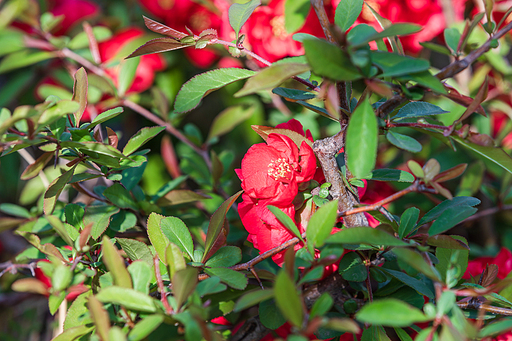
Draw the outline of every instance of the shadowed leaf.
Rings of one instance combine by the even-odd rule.
[[[125,58],[127,59],[149,54],[165,52],[180,49],[187,47],[193,46],[193,44],[182,43],[172,38],[162,37],[164,38],[157,38],[150,40],[143,45],[138,48],[128,56]]]

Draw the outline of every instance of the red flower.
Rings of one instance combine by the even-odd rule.
[[[270,134],[266,142],[254,145],[250,148],[242,161],[242,166],[240,170],[237,170],[237,174],[242,181],[242,187],[248,196],[255,199],[268,199],[269,204],[280,205],[289,205],[293,200],[298,191],[298,183],[308,181],[313,177],[316,169],[316,159],[312,149],[304,140],[299,148],[291,139],[284,135],[276,134]]]
[[[273,0],[266,6],[260,6],[256,9],[247,22],[243,30],[246,34],[248,43],[252,51],[271,62],[289,56],[298,56],[304,53],[301,43],[293,40],[292,37],[294,33],[288,33],[285,28],[284,23],[284,0]],[[298,32],[311,34],[316,36],[323,37],[323,31],[319,23],[314,10],[310,11],[303,26]],[[328,14],[332,12],[330,4],[326,4]]]
[[[80,284],[69,287],[67,290],[66,300],[71,301],[81,294],[90,289],[83,284],[84,283],[80,283]],[[47,289],[46,297],[50,295],[50,291],[49,291],[52,286],[51,279],[44,273],[40,267],[35,268],[35,278],[41,282]],[[49,260],[43,259],[37,263],[45,262],[49,263]]]
[[[157,54],[152,54],[150,55],[144,55],[140,57],[140,61],[136,71],[135,77],[132,84],[127,92],[143,92],[152,86],[154,80],[155,72],[165,69],[165,62],[162,56]],[[122,58],[126,56],[117,56],[118,52],[125,46],[134,40],[143,36],[143,31],[138,28],[127,28],[118,33],[110,39],[99,44],[99,51],[102,62],[107,63],[115,61],[116,58]],[[120,67],[118,65],[113,67],[107,68],[107,72],[113,79],[115,84],[117,85],[119,71]]]
[[[418,43],[429,41],[443,32],[446,27],[445,18],[440,0],[410,0],[406,1],[400,0],[371,0],[366,2],[384,18],[389,19],[392,23],[405,22],[420,24],[423,28],[419,33],[399,38],[405,50],[412,53],[418,53],[423,47]],[[367,23],[371,25],[379,31],[383,30],[382,29],[367,6],[364,6],[357,23]],[[453,8],[456,20],[461,20],[463,17],[465,0],[454,0],[450,2]],[[339,3],[339,1],[334,2]]]
[[[468,266],[465,273],[462,278],[466,279],[470,279],[472,277],[479,279],[486,266],[489,264],[495,264],[498,266],[499,270],[497,277],[500,279],[504,279],[512,270],[512,253],[506,248],[502,247],[499,253],[494,257],[480,257],[473,260],[469,261]]]
[[[99,6],[93,2],[85,0],[54,0],[52,5],[50,11],[54,16],[64,16],[54,33],[56,35],[61,35],[66,33],[70,29],[77,24],[98,14],[99,14]]]

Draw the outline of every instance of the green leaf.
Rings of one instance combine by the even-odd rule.
[[[210,254],[212,250],[216,251],[214,246],[220,248],[222,245],[215,245],[220,235],[226,220],[226,215],[229,209],[239,196],[241,195],[242,191],[239,191],[225,201],[223,203],[214,213],[211,217],[207,232],[205,243],[205,249],[202,260],[203,264],[211,255]]]
[[[60,176],[53,181],[52,182],[46,191],[44,195],[44,205],[43,203],[44,212],[47,216],[52,214],[59,196],[62,191],[71,179],[76,168],[76,165],[70,169]]]
[[[446,44],[452,52],[453,55],[457,54],[458,43],[459,43],[461,36],[460,32],[455,28],[446,28],[444,31],[444,37]]]
[[[59,264],[59,265],[55,267],[51,277],[52,287],[54,291],[58,292],[64,290],[69,286],[72,280],[73,275],[72,272],[68,266],[61,264]]]
[[[356,109],[352,115],[349,122],[346,134],[346,143],[345,150],[347,157],[348,167],[354,176],[360,179],[368,175],[373,169],[375,165],[377,152],[378,132],[377,120],[371,105],[366,98]]]
[[[408,275],[403,272],[389,269],[385,268],[379,268],[384,271],[398,280],[403,283],[417,291],[419,293],[433,299],[434,295],[431,289],[424,282],[412,277]]]
[[[175,104],[175,113],[183,113],[191,111],[198,106],[202,98],[211,92],[219,89],[226,85],[233,83],[233,82],[253,76],[256,72],[250,70],[237,68],[224,68],[210,71],[197,75],[185,83],[180,90],[176,97]]]
[[[414,58],[400,55],[394,53],[378,51],[371,51],[371,62],[381,69],[383,73],[380,77],[391,77],[420,72],[429,70],[430,65],[427,60]]]
[[[411,118],[422,117],[441,114],[448,113],[448,112],[433,104],[426,102],[416,101],[418,102],[411,102],[402,107],[395,116],[392,117],[391,120],[398,120],[406,118]]]
[[[24,49],[25,50],[18,51],[8,55],[0,61],[0,74],[1,74],[20,68],[26,67],[39,62],[49,59],[53,58],[56,56],[55,52],[41,51],[37,51],[33,52],[32,50]]]
[[[368,176],[362,178],[364,179],[378,181],[389,181],[406,182],[410,182],[410,183],[414,181],[414,176],[408,172],[402,170],[394,169],[376,169]]]
[[[438,281],[440,281],[439,275],[431,265],[425,261],[425,260],[419,253],[407,248],[396,248],[392,251],[398,258],[398,259],[402,261],[418,271],[424,274],[431,279]]]
[[[182,270],[186,268],[186,263],[181,250],[177,245],[173,243],[169,243],[169,244],[165,252],[165,260],[167,264],[167,268],[169,276],[171,280],[176,272]]]
[[[67,231],[62,221],[56,216],[50,215],[46,215],[45,218],[59,235],[69,246],[73,246],[74,244],[73,240],[70,235]]]
[[[153,256],[147,245],[135,239],[123,238],[115,238],[119,244],[128,257],[133,261],[142,260],[147,264],[152,267],[153,265]]]
[[[37,176],[43,170],[46,165],[52,158],[55,153],[53,152],[47,152],[43,154],[36,160],[36,161],[28,166],[23,172],[20,177],[21,180],[28,180],[33,178]]]
[[[272,93],[273,93],[280,96],[292,101],[298,101],[309,100],[315,98],[316,96],[314,93],[306,91],[296,89],[292,89],[280,87],[272,89]]]
[[[121,62],[121,67],[119,72],[118,83],[118,93],[120,97],[124,97],[125,94],[132,84],[135,78],[136,71],[139,65],[140,59],[126,59]]]
[[[251,117],[255,111],[255,106],[236,105],[227,108],[217,115],[211,125],[208,136],[207,141],[210,141],[214,138],[225,134],[229,132],[238,125]]]
[[[241,261],[242,258],[241,249],[235,246],[224,246],[217,251],[206,263],[205,265],[212,268],[221,267],[229,267],[234,265]]]
[[[178,246],[183,252],[187,252],[192,260],[194,252],[193,246],[193,242],[192,237],[187,227],[181,219],[174,217],[166,217],[160,221],[160,228],[163,233],[167,238],[168,240]]]
[[[113,204],[118,207],[126,209],[132,209],[136,211],[138,210],[137,204],[134,200],[129,191],[125,189],[122,185],[118,183],[114,183],[114,184],[108,187],[104,190],[102,194]]]
[[[80,205],[76,204],[67,204],[65,207],[65,212],[66,222],[71,225],[75,227],[80,229],[84,227],[83,223],[83,219],[85,212],[84,208]]]
[[[154,314],[156,315],[150,315],[144,318],[138,322],[133,328],[128,335],[128,341],[139,341],[144,339],[148,336],[161,325],[164,320],[164,315]]]
[[[92,323],[92,319],[86,316],[88,310],[87,303],[88,297],[92,295],[92,292],[89,290],[84,293],[79,295],[71,304],[67,311],[65,320],[64,325],[64,330],[83,325],[87,325]]]
[[[191,267],[177,271],[172,279],[172,288],[174,297],[176,301],[177,310],[179,310],[188,297],[192,294],[197,284],[197,269]]]
[[[292,33],[297,31],[303,26],[310,9],[310,0],[286,0],[284,6],[284,19],[285,21],[284,25],[287,33]]]
[[[319,208],[311,217],[308,223],[306,231],[307,243],[308,250],[313,256],[315,247],[322,247],[326,238],[330,235],[332,230],[336,223],[337,218],[338,200],[333,200]]]
[[[248,79],[243,88],[233,95],[236,97],[240,97],[263,90],[273,88],[281,84],[290,78],[310,70],[310,65],[298,63],[275,63],[261,70],[255,75]]]
[[[87,126],[90,131],[97,125],[102,123],[121,114],[124,110],[122,107],[116,107],[103,112],[94,118],[91,123]]]
[[[344,279],[348,281],[358,282],[362,282],[366,280],[368,276],[367,269],[363,263],[361,258],[356,252],[351,252],[344,255],[341,260],[339,264],[339,271]]]
[[[146,294],[149,294],[149,288],[150,282],[153,276],[152,266],[143,261],[134,261],[129,265],[127,269],[132,279],[133,285],[133,289]]]
[[[261,302],[273,297],[274,295],[274,289],[268,289],[262,290],[257,288],[256,290],[248,293],[242,296],[236,303],[233,310],[236,313],[256,305]]]
[[[285,317],[281,314],[280,310],[276,306],[275,299],[270,299],[260,303],[258,311],[260,319],[263,325],[268,328],[273,330],[278,328],[282,326],[286,321]]]
[[[51,315],[54,315],[58,310],[63,301],[64,301],[66,294],[63,290],[62,292],[56,293],[51,294],[48,299],[48,305]]]
[[[397,36],[401,36],[413,34],[418,32],[422,30],[422,26],[414,24],[406,23],[396,23],[386,27],[383,31],[373,34],[365,39],[361,44],[365,44],[372,41],[388,37]]]
[[[456,197],[451,200],[446,200],[441,203],[428,212],[422,217],[417,225],[417,227],[432,221],[436,219],[446,210],[453,207],[458,207],[458,208],[470,206],[471,207],[480,204],[480,200],[476,198],[472,197]]]
[[[230,6],[228,12],[229,21],[230,25],[235,32],[237,40],[241,29],[252,13],[260,4],[261,6],[261,0],[251,0],[244,4],[235,3]]]
[[[399,300],[390,298],[391,299],[384,299],[375,301],[365,305],[363,307],[356,315],[357,320],[365,323],[369,323],[375,325],[379,325],[395,327],[406,327],[414,323],[428,321],[426,317],[419,309],[415,308],[404,302]]]
[[[93,327],[84,325],[80,325],[69,329],[67,329],[60,334],[51,340],[54,341],[72,341],[77,339],[89,333],[90,332],[94,329]]]
[[[45,110],[41,115],[38,120],[38,124],[41,126],[51,125],[53,123],[66,115],[71,114],[79,110],[80,106],[78,102],[71,100],[60,100],[54,105]]]
[[[160,228],[160,223],[164,217],[153,212],[149,216],[147,222],[147,231],[149,239],[160,259],[163,263],[167,265],[166,258],[166,249],[169,243],[167,237],[165,236]]]
[[[483,162],[479,160],[479,161],[473,163],[468,167],[463,176],[460,182],[459,187],[457,191],[457,196],[471,196],[478,192],[482,183],[485,170],[485,166]]]
[[[131,277],[125,266],[123,259],[118,252],[117,248],[113,245],[108,237],[104,236],[102,241],[103,251],[103,260],[107,268],[111,273],[113,278],[114,284],[120,287],[127,288],[133,288],[132,284]]]
[[[503,333],[511,329],[512,329],[512,319],[508,318],[507,318],[491,323],[485,326],[480,330],[478,334],[479,338],[483,338],[488,337],[494,335],[498,335]]]
[[[400,219],[400,224],[398,232],[401,239],[409,235],[413,230],[418,220],[420,212],[418,208],[414,207],[410,207],[403,213]]]
[[[334,301],[330,295],[326,292],[324,292],[315,302],[312,307],[310,313],[310,319],[312,319],[317,316],[322,316],[326,314],[332,307],[334,303]]]
[[[381,230],[368,227],[354,227],[352,228],[347,228],[340,231],[327,238],[325,242],[329,244],[365,244],[374,245],[397,246],[408,246],[409,244]]]
[[[129,155],[136,151],[139,148],[165,129],[165,126],[155,126],[153,127],[147,127],[143,128],[130,138],[123,150],[123,155]]]
[[[398,148],[414,153],[420,152],[422,149],[422,145],[418,141],[413,138],[406,135],[400,134],[395,132],[391,130],[388,130],[386,137],[389,142]]]
[[[352,64],[348,56],[337,46],[320,39],[314,39],[308,38],[303,41],[303,45],[305,49],[306,56],[310,66],[315,74],[339,81],[350,81],[362,78],[362,76]]]
[[[341,0],[336,8],[334,21],[336,25],[340,28],[342,32],[346,32],[354,23],[362,10],[364,0]]]
[[[298,238],[303,242],[304,242],[300,232],[294,221],[285,213],[280,209],[277,207],[271,205],[267,206],[267,207],[270,212],[291,232]]]
[[[98,300],[104,303],[111,303],[120,305],[130,310],[139,311],[141,312],[152,313],[156,312],[156,307],[160,305],[156,300],[149,296],[133,289],[113,285],[101,290],[96,296]]]
[[[243,290],[247,287],[248,281],[247,277],[243,274],[234,270],[226,268],[208,268],[204,270],[207,274],[211,276],[215,276],[219,277],[222,282],[235,289],[239,290]]]
[[[87,105],[88,83],[87,73],[83,67],[82,67],[76,71],[74,77],[73,97],[72,99],[79,103],[79,108],[74,114],[76,125],[78,127],[81,118],[85,110]]]
[[[102,340],[109,341],[108,335],[110,327],[110,320],[109,316],[107,312],[104,308],[101,302],[94,296],[90,296],[88,299],[88,307],[93,321],[96,327],[96,332],[101,339]]]
[[[31,217],[31,215],[29,211],[23,207],[14,204],[8,203],[4,203],[0,204],[0,211],[4,213],[9,215],[23,218],[27,218],[27,219]]]
[[[94,205],[86,207],[86,214],[84,218],[84,222],[85,226],[91,223],[93,224],[91,231],[91,237],[96,240],[100,237],[109,225],[113,215],[119,213],[119,208],[114,206],[106,205],[100,204],[102,205]]]
[[[431,236],[439,234],[445,232],[472,215],[477,212],[477,208],[466,206],[460,206],[458,207],[451,207],[447,209],[436,219],[428,230],[428,234]]]
[[[434,76],[428,70],[421,72],[415,73],[411,73],[401,77],[397,77],[397,80],[404,81],[411,81],[415,82],[424,87],[429,88],[437,93],[446,94],[447,92],[440,80]]]
[[[301,299],[298,293],[294,283],[285,271],[281,270],[276,277],[274,288],[276,304],[286,319],[292,324],[298,327],[302,326],[304,316]]]

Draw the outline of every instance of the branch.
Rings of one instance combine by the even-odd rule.
[[[381,207],[391,202],[396,200],[405,195],[409,193],[416,192],[422,192],[437,193],[436,189],[429,189],[424,185],[419,183],[419,181],[415,181],[412,185],[396,193],[373,204],[344,211],[339,214],[340,217],[347,217],[354,214],[359,214],[365,212],[377,210]]]
[[[358,199],[345,186],[335,157],[336,155],[344,145],[343,137],[344,137],[345,128],[343,126],[342,129],[337,135],[320,140],[315,141],[313,145],[313,149],[322,167],[326,180],[326,182],[331,183],[330,193],[334,200],[338,199],[338,211],[342,212],[352,210],[355,205],[359,204]],[[368,226],[367,218],[362,214],[355,214],[343,220],[346,227],[364,226]]]
[[[173,310],[168,301],[167,296],[160,271],[159,263],[159,259],[156,255],[153,260],[154,261],[155,273],[157,282],[161,297],[162,304],[163,304],[167,314],[172,314]]]

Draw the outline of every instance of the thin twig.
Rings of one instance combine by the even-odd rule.
[[[68,49],[69,48],[63,48],[63,49],[59,51],[63,56],[71,59],[79,63],[94,73],[100,76],[105,76],[106,74],[104,70],[104,69],[95,65],[85,58]]]
[[[156,278],[159,290],[161,295],[161,299],[162,303],[164,306],[167,314],[172,314],[173,310],[169,303],[167,299],[167,293],[165,289],[160,271],[159,265],[159,261],[158,256],[154,256],[154,263]]]
[[[489,209],[482,210],[472,216],[468,217],[459,224],[463,224],[470,221],[477,220],[485,216],[490,215],[497,213],[501,211],[510,210],[512,210],[512,205],[503,205],[505,206],[500,206],[488,208]]]
[[[127,99],[123,99],[122,102],[123,105],[133,110],[142,116],[155,123],[166,128],[166,131],[174,136],[181,141],[189,146],[204,159],[208,167],[211,168],[211,161],[209,155],[207,151],[199,147],[193,143],[177,129],[169,123],[164,121],[156,115],[151,112],[138,104]]]

